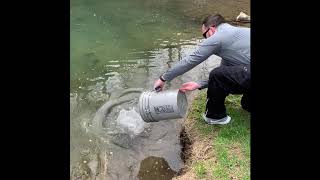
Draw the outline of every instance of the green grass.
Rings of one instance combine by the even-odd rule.
[[[193,101],[191,111],[187,117],[196,120],[194,125],[202,138],[212,138],[212,142],[214,154],[216,161],[215,165],[211,166],[205,165],[209,163],[199,162],[195,164],[195,174],[200,178],[206,178],[210,172],[215,179],[230,179],[231,177],[239,179],[250,179],[250,114],[241,108],[240,102],[242,95],[229,95],[226,100],[227,113],[232,118],[230,123],[226,125],[209,125],[202,119],[201,115],[205,110],[206,92],[201,92],[198,97]]]
[[[195,167],[196,175],[200,178],[204,177],[204,176],[206,173],[206,168],[203,162],[198,162]]]

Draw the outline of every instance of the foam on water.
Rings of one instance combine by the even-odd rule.
[[[144,122],[139,113],[136,112],[134,108],[132,108],[129,110],[121,109],[119,113],[119,115],[116,121],[120,128],[129,134],[131,138],[132,138],[143,132],[145,128],[146,128],[150,125],[149,124]]]

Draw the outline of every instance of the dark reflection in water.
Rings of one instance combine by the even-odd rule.
[[[141,161],[140,168],[138,175],[139,180],[171,180],[176,174],[176,172],[171,169],[165,159],[163,158],[151,156]]]

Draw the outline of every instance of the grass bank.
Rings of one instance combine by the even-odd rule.
[[[183,155],[186,164],[180,176],[173,179],[185,180],[188,179],[240,179],[250,179],[250,113],[249,113],[242,109],[240,104],[241,96],[239,95],[229,95],[226,100],[227,113],[232,117],[230,124],[224,125],[208,125],[202,120],[201,115],[205,109],[206,91],[201,91],[195,98],[189,110],[188,116],[184,123],[184,131],[180,134],[184,144]]]

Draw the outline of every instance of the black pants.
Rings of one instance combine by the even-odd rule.
[[[229,94],[243,94],[241,101],[242,108],[250,112],[251,111],[250,88],[250,78],[251,80],[250,66],[221,66],[214,69],[210,72],[208,88],[207,94],[206,115],[207,117],[212,118],[218,119],[222,118],[226,116],[225,99]]]

